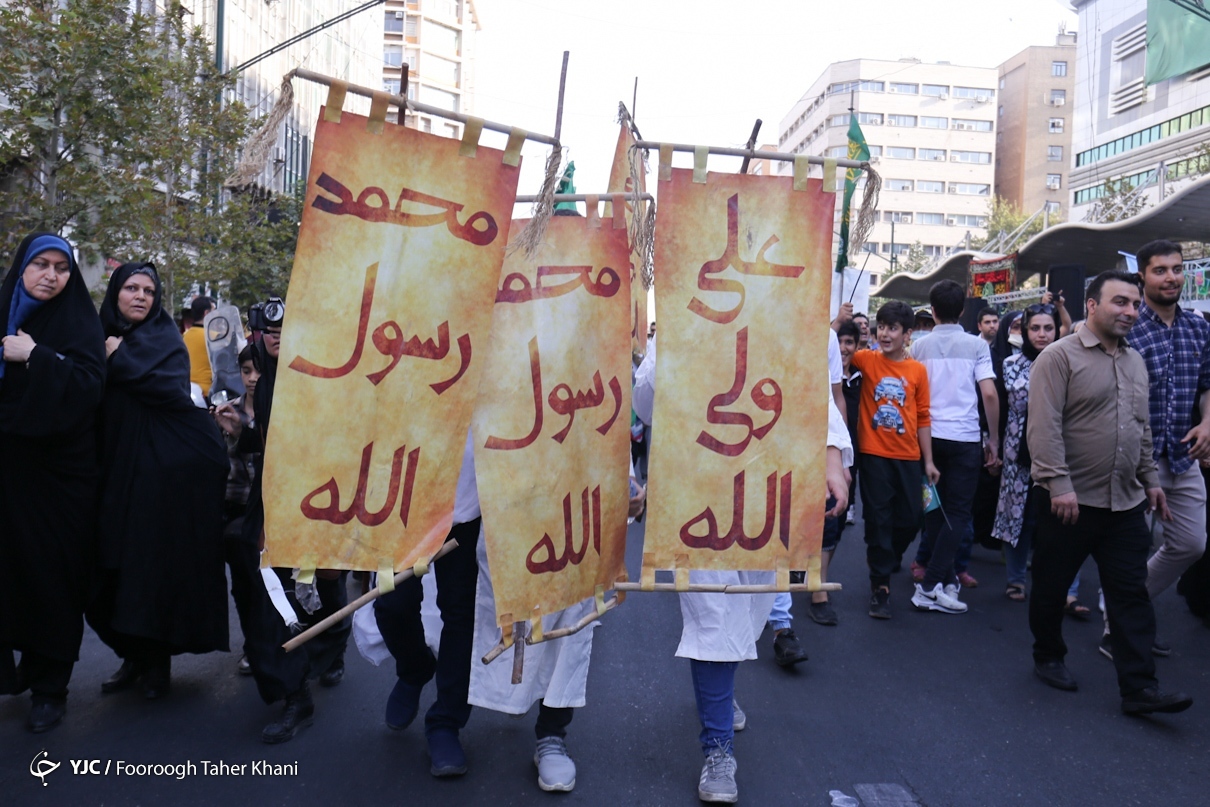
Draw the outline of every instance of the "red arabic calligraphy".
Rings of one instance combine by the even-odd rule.
[[[601,515],[601,497],[600,486],[596,486],[590,493],[587,488],[582,491],[581,498],[582,543],[578,550],[575,546],[572,518],[571,497],[570,492],[563,498],[564,546],[562,554],[557,554],[553,539],[546,532],[526,557],[526,567],[532,574],[553,573],[561,571],[569,565],[579,565],[587,553],[590,537],[595,551],[600,557]],[[539,561],[536,556],[541,549],[546,556]]]
[[[750,396],[758,409],[772,413],[773,417],[764,426],[754,427],[754,420],[746,413],[721,411],[721,407],[733,405],[740,397],[746,382],[748,330],[745,326],[739,330],[736,336],[736,366],[733,386],[726,392],[713,396],[708,404],[706,418],[709,423],[717,425],[737,425],[748,429],[745,437],[737,443],[725,443],[703,430],[696,439],[699,444],[721,455],[732,457],[741,455],[752,439],[763,439],[772,429],[779,419],[782,411],[782,393],[778,383],[771,378],[760,379],[751,389]]]
[[[592,266],[541,266],[537,268],[536,282],[532,287],[528,278],[520,272],[513,272],[506,276],[496,298],[497,303],[520,303],[553,298],[567,294],[582,286],[593,296],[605,298],[613,297],[620,288],[620,278],[616,271],[609,267],[604,267],[598,272],[595,282],[591,277]],[[573,279],[551,286],[544,285],[543,279],[561,275],[576,275]]]
[[[387,366],[366,376],[376,386],[397,366],[403,356],[436,361],[444,360],[450,349],[449,320],[438,325],[437,339],[421,340],[418,334],[405,340],[401,327],[394,320],[387,320],[372,333],[372,343],[377,350],[391,360]],[[376,284],[378,264],[374,263],[367,268],[359,313],[357,335],[349,360],[337,367],[322,367],[301,356],[296,356],[289,365],[290,369],[318,378],[328,379],[339,378],[349,374],[357,367],[363,356]],[[456,339],[459,350],[459,368],[452,377],[429,385],[439,395],[461,380],[472,360],[472,348],[469,334],[463,334]]]
[[[772,536],[775,520],[778,525],[778,536],[785,548],[789,548],[792,483],[792,472],[780,477],[780,519],[777,512],[778,476],[776,472],[769,474],[766,480],[765,503],[765,520],[760,532],[754,536],[747,536],[744,526],[745,498],[745,471],[740,471],[733,479],[733,505],[732,522],[726,534],[720,536],[717,519],[712,508],[708,507],[701,513],[683,525],[679,532],[682,542],[691,548],[721,551],[736,545],[745,550],[758,551],[765,547]],[[695,535],[694,528],[701,524],[705,525],[705,531]]]
[[[355,494],[349,507],[342,511],[340,507],[340,491],[335,476],[308,494],[301,503],[300,508],[306,519],[324,521],[339,525],[350,523],[355,518],[364,525],[374,527],[385,523],[394,511],[396,503],[400,497],[402,476],[402,499],[399,510],[399,516],[403,524],[407,525],[420,452],[420,447],[408,452],[406,446],[402,446],[394,452],[388,490],[382,507],[376,512],[367,511],[367,499],[371,463],[374,443],[370,442],[363,449]],[[317,504],[317,499],[326,494],[329,500],[326,505]],[[406,472],[403,468],[405,452],[407,459]]]
[[[746,298],[746,288],[740,281],[709,277],[724,271],[729,267],[742,274],[754,276],[797,278],[804,272],[806,266],[794,266],[769,263],[765,257],[766,251],[780,241],[776,235],[771,235],[761,247],[754,262],[748,262],[740,260],[738,247],[739,217],[738,193],[727,199],[727,220],[728,234],[726,248],[721,256],[702,265],[698,279],[698,288],[703,291],[719,291],[739,294],[739,302],[730,310],[718,311],[710,307],[696,297],[692,298],[688,306],[691,311],[713,322],[723,324],[732,322],[741,311]]]

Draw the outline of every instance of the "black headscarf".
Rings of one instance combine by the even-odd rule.
[[[1004,361],[1013,355],[1014,348],[1008,341],[1012,323],[1021,315],[1021,311],[1008,311],[1000,320],[994,344],[991,349],[994,372],[997,378],[1002,378]]]
[[[188,353],[174,320],[162,306],[162,285],[153,263],[124,263],[112,275],[101,309],[101,319],[106,336],[120,336],[123,344],[109,357],[109,385],[124,387],[147,406],[181,408],[194,406],[190,398]],[[145,319],[139,323],[131,323],[122,316],[118,308],[118,295],[128,279],[134,274],[145,274],[155,283],[155,296]]]
[[[1055,327],[1056,331],[1056,339],[1058,336],[1059,320],[1056,310],[1048,312],[1035,312],[1027,311],[1023,316],[1021,329],[1022,337],[1022,343],[1021,352],[1032,362],[1037,358],[1041,351],[1035,348],[1031,343],[1028,334],[1029,323],[1035,316],[1042,315],[1046,315],[1050,316]]]
[[[68,433],[91,423],[105,377],[104,338],[99,318],[74,256],[69,251],[70,276],[62,292],[30,312],[20,328],[37,343],[28,363],[8,362],[0,386],[0,431],[33,436]],[[48,236],[58,239],[54,234],[37,232],[26,236],[16,250],[11,268],[0,285],[0,334],[7,334],[10,314],[22,271],[33,257],[35,242]]]

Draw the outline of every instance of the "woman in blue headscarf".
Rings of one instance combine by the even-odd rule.
[[[0,331],[3,359],[0,363],[0,691],[16,694],[30,689],[33,703],[26,727],[37,733],[51,729],[64,717],[68,683],[80,648],[94,542],[97,465],[95,418],[105,378],[104,337],[99,319],[68,242],[55,234],[33,233],[22,241],[0,289]],[[12,650],[21,651],[20,665],[14,668]]]

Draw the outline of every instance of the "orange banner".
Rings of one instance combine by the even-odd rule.
[[[636,249],[630,252],[629,260],[631,283],[631,327],[632,349],[642,354],[646,352],[648,321],[648,294],[639,274],[642,261],[641,253]],[[629,155],[634,154],[636,159],[642,159],[638,154],[629,150],[636,142],[631,131],[624,123],[621,127],[607,186],[609,193],[645,193],[645,172],[639,171],[643,179],[636,188],[632,177]],[[635,202],[626,202],[626,224],[629,229],[633,216],[638,215],[641,221],[647,214],[647,202],[640,200]]]
[[[543,248],[531,258],[519,250],[506,258],[473,422],[477,481],[499,626],[542,617],[594,596],[597,585],[609,589],[623,569],[628,503],[629,430],[631,395],[628,247],[624,219],[600,220],[589,204],[589,218],[558,216],[550,220]],[[516,221],[511,232],[520,233],[526,222]]]
[[[318,124],[285,319],[264,478],[267,547],[274,566],[397,571],[429,558],[440,547],[451,525],[455,491],[481,371],[485,364],[492,313],[520,168],[502,163],[503,152],[345,113],[330,115],[325,108]]]
[[[661,181],[655,260],[659,332],[644,576],[652,569],[805,570],[818,567],[825,500],[825,466],[828,411],[827,335],[831,240],[835,194],[823,192],[820,179],[807,181],[803,190],[793,190],[793,178],[710,173],[698,184],[691,169],[672,169],[670,180]]]

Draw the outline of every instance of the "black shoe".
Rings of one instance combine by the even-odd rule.
[[[301,727],[313,724],[314,706],[309,689],[305,682],[299,691],[287,696],[284,709],[279,720],[265,727],[262,733],[262,740],[267,744],[278,744],[286,742],[292,739]]]
[[[467,759],[459,740],[457,730],[436,730],[426,735],[431,762],[431,775],[440,778],[454,777],[464,775],[468,769]]]
[[[168,695],[171,690],[171,662],[170,657],[155,663],[144,672],[141,678],[141,687],[144,698],[148,700],[154,700]]]
[[[1178,713],[1187,709],[1193,704],[1193,699],[1185,693],[1178,692],[1172,693],[1163,693],[1156,687],[1150,687],[1122,698],[1122,711],[1129,715],[1139,715],[1155,713]]]
[[[330,688],[339,685],[343,679],[345,668],[343,655],[336,659],[326,671],[319,676],[318,681],[321,687]]]
[[[237,664],[237,673],[241,676],[251,676],[253,673],[250,662],[248,660],[246,654],[241,656]]]
[[[838,617],[828,600],[822,602],[811,602],[809,608],[808,615],[815,623],[825,626],[836,626],[838,623]]]
[[[1076,691],[1078,687],[1077,683],[1071,675],[1062,661],[1048,661],[1046,662],[1035,662],[1035,673],[1043,682],[1055,688],[1066,691]]]
[[[889,606],[889,587],[881,586],[873,592],[870,600],[869,613],[870,616],[877,619],[891,619],[891,612]]]
[[[102,683],[101,690],[103,694],[110,694],[122,691],[130,688],[138,681],[142,674],[140,667],[132,659],[125,659],[119,669],[108,679]]]
[[[1169,657],[1172,653],[1172,647],[1155,639],[1151,649],[1153,656],[1162,657]]]
[[[65,715],[65,698],[57,698],[35,697],[26,724],[27,729],[33,733],[42,733],[50,730],[60,723]]]
[[[1098,647],[1098,651],[1106,658],[1111,661],[1113,661],[1113,655],[1111,641],[1109,634],[1105,634],[1100,641]]]
[[[787,628],[776,632],[773,644],[775,662],[782,667],[791,667],[797,664],[808,660],[808,656],[792,629]]]

